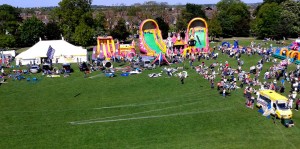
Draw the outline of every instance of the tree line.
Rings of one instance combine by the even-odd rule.
[[[87,46],[96,44],[96,36],[110,35],[120,40],[125,40],[128,36],[136,33],[138,26],[143,19],[150,18],[154,19],[158,22],[164,38],[168,37],[168,32],[177,32],[185,30],[189,21],[195,17],[201,17],[207,20],[209,28],[209,35],[212,37],[237,37],[254,36],[258,38],[267,38],[281,39],[284,37],[298,37],[300,30],[300,5],[298,1],[290,0],[264,0],[255,10],[251,10],[249,6],[240,0],[222,0],[216,4],[216,11],[208,18],[205,13],[205,8],[201,5],[187,3],[176,17],[176,24],[168,23],[164,20],[171,17],[166,13],[171,10],[167,3],[157,3],[153,1],[146,2],[142,5],[137,5],[130,7],[110,7],[103,9],[92,9],[92,0],[62,0],[55,8],[50,10],[50,17],[49,22],[45,24],[35,16],[25,20],[20,17],[21,9],[5,4],[0,6],[0,48],[15,47],[20,47],[31,46],[40,40],[40,38],[50,40],[61,39],[61,35],[69,42],[86,47]],[[137,27],[131,27],[135,24]]]

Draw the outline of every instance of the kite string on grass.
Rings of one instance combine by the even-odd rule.
[[[202,100],[195,100],[197,101],[192,101],[194,102],[179,105],[166,107],[164,108],[151,110],[139,112],[127,114],[123,114],[119,115],[106,117],[94,119],[90,119],[86,120],[77,121],[71,122],[73,123],[86,121],[99,120],[108,119],[121,117],[128,116],[136,115],[141,114],[147,113],[160,111],[164,110],[171,109],[184,106],[193,104],[198,103],[204,101]]]
[[[69,122],[70,124],[75,125],[89,124],[98,123],[114,122],[123,121],[135,120],[146,119],[161,118],[165,117],[180,116],[196,114],[212,112],[218,112],[233,109],[231,108],[223,108],[225,109],[208,110],[198,111],[186,112],[182,112],[170,114],[160,115],[152,115],[148,116],[132,117],[128,118],[114,119],[103,120],[89,121],[73,122]]]
[[[120,108],[129,107],[133,107],[144,106],[151,105],[162,104],[173,103],[185,101],[190,101],[199,100],[197,99],[191,99],[185,100],[190,97],[194,97],[198,95],[204,96],[203,97],[200,99],[204,99],[210,96],[207,96],[212,94],[202,94],[202,92],[192,92],[194,93],[185,94],[181,96],[179,96],[180,100],[171,100],[174,98],[164,98],[170,100],[163,101],[159,100],[152,102],[148,102],[139,104],[137,103],[121,105],[112,106],[108,106],[96,108],[86,109],[73,109],[55,110],[48,110],[30,111],[1,111],[4,112],[58,112],[75,111],[90,110],[94,110],[111,109]],[[151,100],[150,98],[149,100]]]

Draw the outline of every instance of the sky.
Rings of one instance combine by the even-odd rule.
[[[8,4],[11,5],[15,7],[41,7],[54,6],[58,6],[58,3],[62,0],[0,0],[0,5],[4,4]],[[150,0],[93,0],[93,5],[104,5],[108,6],[120,4],[122,3],[126,5],[131,5],[135,3],[142,3]],[[185,4],[189,2],[189,3],[202,4],[215,4],[221,0],[155,0],[153,1],[160,2],[168,2],[168,4]],[[254,3],[261,2],[264,0],[242,0],[243,2],[248,3]]]

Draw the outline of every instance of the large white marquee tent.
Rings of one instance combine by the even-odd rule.
[[[77,46],[73,45],[63,39],[61,40],[41,40],[33,46],[32,47],[16,56],[16,64],[19,65],[21,61],[21,65],[34,64],[39,64],[43,63],[43,59],[47,59],[47,53],[50,45],[54,50],[55,50],[52,61],[54,64],[55,62],[62,63],[67,63],[86,62],[87,60],[87,50]]]

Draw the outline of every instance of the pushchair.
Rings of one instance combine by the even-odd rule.
[[[291,119],[282,119],[281,122],[285,127],[290,128],[288,127],[293,127],[294,125],[294,121]]]

